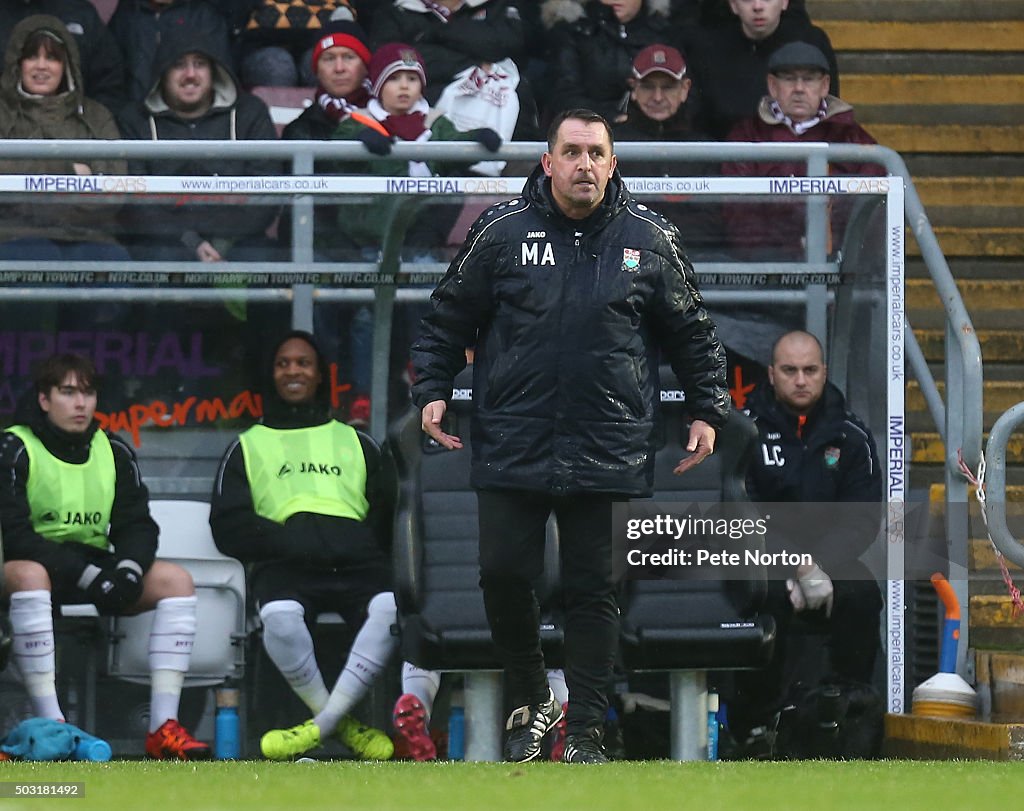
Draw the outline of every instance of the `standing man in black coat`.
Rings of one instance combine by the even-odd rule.
[[[570,694],[565,762],[605,763],[600,734],[607,706],[605,694],[618,641],[618,611],[612,563],[612,507],[615,502],[652,493],[655,402],[651,355],[659,345],[686,389],[691,419],[687,456],[674,471],[681,474],[711,453],[729,407],[724,350],[704,306],[675,227],[630,196],[618,174],[609,122],[590,110],[574,109],[556,116],[548,135],[548,147],[519,198],[490,207],[474,224],[464,245],[432,295],[432,306],[412,353],[416,376],[412,399],[422,410],[422,430],[449,450],[462,448],[461,438],[446,433],[442,425],[455,376],[465,365],[465,347],[475,346],[472,482],[479,498],[481,586],[493,640],[504,662],[510,696],[522,705],[507,720],[506,760],[525,762],[539,756],[541,739],[562,717],[562,710],[547,686],[539,636],[539,608],[531,583],[542,573],[546,521],[553,511],[559,524],[565,624],[566,679]]]
[[[785,682],[794,665],[786,660],[790,627],[797,614],[807,624],[827,634],[829,678],[871,683],[879,647],[881,592],[871,572],[858,560],[878,535],[880,512],[858,506],[882,501],[882,475],[873,436],[867,426],[846,408],[845,399],[837,387],[828,382],[822,346],[812,334],[796,330],[779,337],[773,348],[767,383],[754,391],[746,402],[758,429],[761,444],[748,473],[747,490],[755,502],[836,503],[835,519],[811,550],[814,564],[795,567],[787,580],[770,580],[767,608],[777,621],[777,643],[768,668],[738,677],[738,703],[730,708],[730,719],[743,728],[764,722],[775,711],[788,686]]]

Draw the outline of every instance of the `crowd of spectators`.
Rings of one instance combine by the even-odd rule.
[[[431,119],[412,136],[421,139],[436,118],[453,124],[452,132],[493,134],[484,143],[491,148],[507,140],[540,140],[550,118],[565,108],[595,109],[615,126],[618,140],[763,140],[755,122],[766,97],[769,56],[787,43],[800,42],[817,49],[828,66],[827,105],[842,105],[836,58],[826,33],[811,23],[802,0],[404,0],[374,3],[363,0],[107,0],[14,0],[0,7],[0,39],[7,44],[7,66],[24,58],[9,49],[14,26],[45,12],[55,38],[72,37],[81,81],[64,90],[70,115],[49,119],[47,127],[6,127],[2,137],[168,139],[267,139],[276,137],[265,103],[248,92],[258,87],[305,87],[312,98],[309,108],[283,131],[285,139],[361,138],[372,153],[397,136],[361,125],[353,115],[374,105],[367,72],[373,52],[402,43],[420,59],[422,103]],[[250,247],[247,258],[275,258],[265,234],[276,212],[270,207],[240,223],[226,211],[170,211],[151,206],[152,211],[129,213],[117,231],[135,258],[195,258],[217,262]],[[202,98],[199,114],[175,103],[170,50],[175,60],[209,61],[213,95]],[[2,100],[4,118],[38,118],[42,106],[14,81]],[[154,167],[140,161],[131,171],[203,175],[228,171],[191,161]],[[657,46],[681,57],[675,71],[665,71],[639,57]],[[668,164],[656,167],[659,173],[720,174],[721,166]],[[819,125],[804,140],[842,139],[847,131]],[[483,161],[470,170],[490,176],[508,169],[500,161]],[[115,129],[91,126],[102,106],[118,122]],[[671,116],[649,115],[651,104],[671,107]],[[286,250],[291,231],[286,219],[278,230]],[[329,256],[338,252],[321,237],[317,250]],[[333,212],[317,212],[318,226],[335,219]],[[231,172],[249,175],[254,167],[237,166]],[[709,241],[719,241],[719,228],[710,229]],[[660,81],[664,86],[656,99],[650,97]],[[181,86],[194,85],[193,70]],[[443,166],[418,171],[444,172]],[[31,117],[17,110],[32,107]]]

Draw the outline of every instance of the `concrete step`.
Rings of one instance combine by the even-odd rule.
[[[957,281],[958,288],[976,329],[1024,329],[1024,282],[1005,280],[968,280]],[[945,324],[945,313],[931,279],[906,279],[906,303],[912,327],[924,329],[939,329]]]
[[[934,0],[807,0],[808,11],[814,21],[851,20],[877,21],[882,20],[899,20],[916,22],[962,20],[968,21],[1024,19],[1024,0],[947,0],[941,3]]]
[[[1012,485],[1008,484],[1006,488],[1006,504],[1024,504],[1024,485]],[[941,505],[945,497],[945,485],[942,483],[937,483],[929,486],[929,502],[933,505],[937,504]],[[971,505],[973,510],[977,508],[976,493],[974,485],[968,485],[967,492],[968,501]],[[1014,508],[1018,510],[1021,508]]]
[[[1009,594],[978,594],[970,598],[971,642],[989,650],[996,646],[999,650],[1020,649],[1024,646],[1024,614],[1014,612],[1014,603]],[[975,633],[984,635],[975,639]],[[996,636],[995,631],[1003,632]]]
[[[827,32],[836,51],[955,51],[978,52],[1018,52],[1024,40],[1024,19],[915,21],[826,19],[818,17],[814,21]]]
[[[980,227],[960,228],[949,226],[933,226],[933,231],[945,256],[976,257],[1024,257],[1024,227],[1008,227],[994,228]],[[916,256],[921,253],[912,233],[907,229],[907,254]]]
[[[1004,153],[958,153],[944,154],[907,152],[902,156],[912,177],[972,176],[1007,177],[1024,175],[1024,154]]]
[[[1024,381],[1016,380],[990,380],[986,379],[984,383],[983,407],[986,414],[1000,415],[1013,406],[1024,401]],[[908,414],[915,412],[926,412],[926,405],[918,381],[910,381],[907,386],[905,396],[905,408]],[[937,384],[941,396],[945,396],[945,383],[940,379]],[[985,424],[992,425],[991,421],[986,418]]]
[[[872,125],[870,132],[879,143],[902,153],[973,153],[982,155],[1000,153],[1015,155],[1024,153],[1024,125],[992,125],[942,124],[928,125],[879,123]]]
[[[938,205],[947,206],[959,205],[1002,206],[1024,206],[1024,176],[997,177],[979,176],[949,176],[947,177],[928,177],[914,178],[914,185],[926,206]]]
[[[954,278],[961,280],[993,281],[997,280],[1010,281],[1018,281],[1024,278],[1024,260],[1014,258],[996,257],[949,257],[947,263]],[[927,279],[931,284],[929,271],[920,257],[908,257],[906,265],[906,275],[908,279]]]
[[[982,80],[972,75],[900,74],[853,74],[841,76],[841,96],[857,108],[861,105],[955,105],[962,104],[1003,106],[1008,105],[1024,105],[1024,75],[1000,74],[987,76]],[[1024,43],[1024,22],[1019,30]]]
[[[969,540],[968,551],[968,556],[969,567],[972,572],[980,572],[1000,575],[1000,569],[996,551],[991,541],[987,538],[977,538]],[[1005,561],[1008,569],[1012,574],[1022,570],[1010,561]]]
[[[1024,357],[1024,333],[1017,330],[978,330],[977,334],[981,345],[982,357],[985,364],[1004,362],[1016,362]],[[927,361],[939,361],[944,359],[943,348],[944,330],[923,329],[914,331]]]
[[[938,433],[926,432],[914,432],[911,437],[912,457],[912,462],[918,464],[943,464],[945,460],[945,446]],[[1024,435],[1016,434],[1007,441],[1006,458],[1007,464],[1024,464]],[[983,448],[987,445],[988,433],[983,434]]]
[[[1003,74],[1024,73],[1024,53],[999,52],[989,53],[898,51],[844,51],[836,53],[842,84],[847,74],[953,74],[984,76],[991,74]]]
[[[858,103],[855,108],[856,121],[871,134],[878,125],[943,125],[1005,127],[1012,127],[1024,123],[1024,106],[1016,104],[1009,105],[969,104],[889,104],[882,101],[878,103]]]
[[[930,760],[979,760],[1012,761],[1024,760],[1024,723],[995,723],[964,719],[888,714],[885,718],[885,736],[883,744],[883,756],[887,758]]]

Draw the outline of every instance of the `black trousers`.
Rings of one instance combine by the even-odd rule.
[[[623,499],[610,494],[582,494],[560,497],[522,491],[478,491],[480,532],[480,584],[493,640],[504,663],[509,691],[516,704],[536,704],[546,699],[548,690],[539,632],[540,610],[534,584],[543,573],[546,522],[553,511],[558,526],[565,641],[565,675],[570,697],[566,731],[574,735],[602,727],[607,709],[607,693],[619,636],[619,615],[612,566],[612,504]]]
[[[765,610],[774,616],[777,628],[776,643],[771,660],[763,670],[736,672],[736,695],[729,708],[730,726],[735,719],[738,731],[765,722],[779,706],[791,684],[798,680],[811,685],[824,676],[872,684],[876,660],[881,650],[880,633],[883,602],[879,587],[868,571],[858,563],[849,566],[863,568],[863,580],[833,580],[834,598],[832,616],[826,617],[823,609],[794,613],[783,580],[769,580]],[[796,632],[802,636],[802,645],[794,645]],[[824,650],[816,651],[816,645],[824,645]]]

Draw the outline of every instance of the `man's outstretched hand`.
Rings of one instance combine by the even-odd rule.
[[[423,408],[421,424],[422,430],[442,446],[450,450],[457,450],[463,447],[461,439],[456,436],[445,433],[441,426],[447,408],[445,400],[437,400],[429,403]]]
[[[674,475],[680,475],[700,463],[713,452],[716,438],[715,429],[709,424],[701,420],[694,420],[691,425],[689,433],[689,440],[685,449],[691,453],[681,461],[673,470]]]

